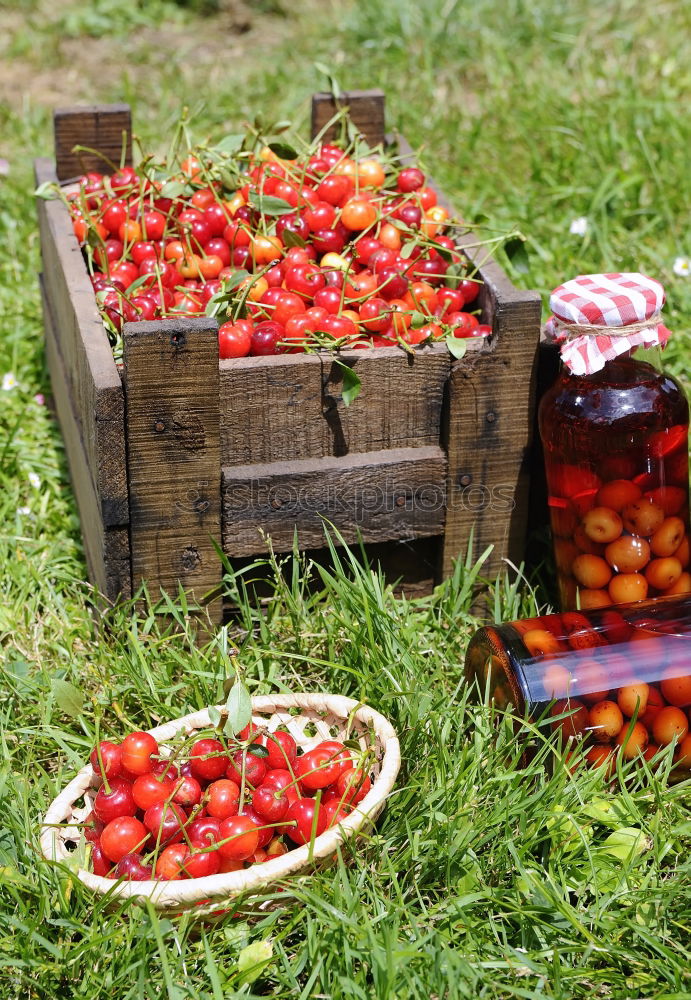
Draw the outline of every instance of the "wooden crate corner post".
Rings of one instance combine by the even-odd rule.
[[[110,173],[122,164],[132,164],[131,129],[131,112],[128,104],[112,104],[57,108],[53,115],[55,150],[55,163],[57,178],[62,183],[88,171]]]
[[[508,563],[518,565],[524,562],[529,500],[530,463],[533,428],[537,358],[540,330],[541,301],[538,292],[516,289],[495,261],[488,261],[481,268],[483,283],[480,299],[484,322],[492,324],[492,337],[484,349],[453,364],[449,381],[444,438],[449,460],[447,486],[447,511],[441,568],[444,578],[452,572],[454,559],[465,556],[471,533],[475,560],[490,546],[494,548],[483,568],[483,577],[491,576],[505,569]]]
[[[204,604],[213,622],[221,621],[222,609],[219,593],[223,569],[215,546],[221,544],[221,473],[219,392],[218,327],[215,319],[201,318],[132,323],[124,326],[127,419],[126,424],[127,454],[130,490],[130,534],[133,589],[145,580],[154,599],[159,588],[174,596],[180,584],[196,604]]]
[[[331,93],[317,93],[313,95],[311,109],[311,135],[314,140],[320,133],[323,142],[330,142],[339,137],[340,131],[339,121],[328,124],[341,109],[346,108],[350,120],[369,145],[374,146],[385,142],[385,96],[383,91],[379,89],[347,91],[337,96]]]

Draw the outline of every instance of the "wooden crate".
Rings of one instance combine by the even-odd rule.
[[[361,376],[362,392],[349,408],[342,400],[342,371],[329,353],[218,361],[216,320],[202,318],[126,324],[123,369],[116,367],[66,207],[59,201],[38,201],[43,268],[41,276],[47,359],[81,521],[90,579],[107,598],[129,597],[145,579],[153,593],[182,586],[198,600],[219,590],[222,569],[213,543],[219,543],[230,559],[242,562],[266,551],[265,532],[278,553],[291,550],[296,529],[300,547],[318,554],[324,545],[324,517],[338,528],[348,544],[363,540],[370,554],[412,594],[423,593],[450,572],[454,558],[465,554],[472,529],[475,553],[495,545],[487,571],[499,570],[505,557],[520,562],[525,538],[540,302],[536,293],[516,289],[495,261],[480,265],[482,319],[494,330],[488,339],[469,342],[466,357],[456,362],[442,344],[423,348],[413,356],[396,347],[343,352],[342,359]],[[69,181],[86,169],[101,169],[130,153],[130,110],[124,105],[61,109],[55,113],[56,161],[36,161],[36,182]],[[384,94],[369,90],[343,95],[353,122],[372,144],[384,141]],[[331,94],[313,96],[312,134],[327,125],[336,106]],[[103,154],[72,153],[75,144]],[[223,610],[216,600],[210,612],[218,620]]]

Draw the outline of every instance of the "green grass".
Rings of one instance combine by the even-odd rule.
[[[673,273],[674,258],[691,254],[687,222],[691,191],[686,154],[691,136],[684,103],[691,79],[686,49],[691,15],[682,2],[562,4],[550,0],[462,3],[453,0],[245,5],[200,18],[194,4],[51,4],[33,0],[0,4],[8,29],[0,41],[0,153],[11,169],[0,181],[0,376],[13,373],[17,385],[0,393],[0,794],[4,822],[0,831],[0,998],[90,998],[361,997],[684,998],[690,995],[691,874],[688,784],[667,788],[660,777],[630,771],[606,788],[597,774],[570,773],[548,740],[472,704],[462,680],[463,650],[477,622],[470,613],[470,570],[465,566],[431,598],[414,604],[394,599],[377,578],[347,565],[323,577],[316,593],[304,587],[304,573],[276,582],[274,599],[259,608],[245,595],[242,576],[229,580],[242,610],[233,634],[251,691],[320,688],[364,698],[391,718],[401,737],[404,763],[397,788],[372,837],[332,867],[272,898],[279,907],[203,929],[131,906],[109,911],[77,882],[38,859],[39,815],[87,754],[96,729],[117,739],[125,728],[149,726],[217,700],[224,680],[217,648],[196,646],[182,614],[163,634],[152,617],[123,608],[95,618],[59,431],[36,393],[50,394],[43,358],[38,290],[39,247],[32,198],[31,157],[50,154],[52,104],[128,100],[144,146],[161,148],[184,104],[193,110],[198,135],[221,135],[261,109],[306,125],[309,93],[325,86],[324,64],[344,88],[383,86],[390,120],[421,152],[421,160],[466,216],[502,230],[516,225],[527,237],[528,270],[509,270],[516,284],[546,292],[576,272],[639,268],[664,281],[667,323],[675,332],[667,363],[685,382],[691,325],[691,280]],[[507,619],[535,609],[530,589],[502,581],[494,590],[493,615]],[[248,943],[271,942],[271,958],[255,983],[245,982],[237,960]],[[584,215],[590,222],[585,238],[569,234],[570,222]],[[519,766],[528,741],[537,753],[529,767]]]

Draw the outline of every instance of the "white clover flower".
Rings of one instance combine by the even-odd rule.
[[[691,276],[691,259],[687,256],[680,256],[675,259],[673,266],[673,270],[675,274],[683,277],[687,277]]]
[[[28,479],[31,486],[35,489],[39,489],[41,484],[41,480],[37,473],[31,471],[28,475]]]
[[[17,513],[21,515],[27,515],[31,514],[31,508],[28,506],[22,506],[17,509]]]
[[[8,372],[3,375],[2,382],[2,391],[9,391],[15,388],[18,384],[15,376],[12,372]]]
[[[589,229],[589,222],[586,216],[575,218],[571,221],[569,229],[570,234],[585,237]]]

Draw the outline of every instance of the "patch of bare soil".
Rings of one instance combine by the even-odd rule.
[[[221,11],[213,16],[195,18],[192,24],[185,25],[176,20],[164,24],[139,27],[126,38],[98,37],[60,37],[55,29],[40,25],[38,15],[4,9],[0,14],[3,29],[0,38],[0,100],[17,111],[28,102],[51,107],[99,101],[116,90],[126,76],[136,90],[163,70],[192,59],[197,70],[222,66],[242,56],[252,44],[255,37],[260,35],[264,48],[267,43],[267,33],[278,36],[280,30],[279,19],[258,13],[241,0],[225,0]]]

